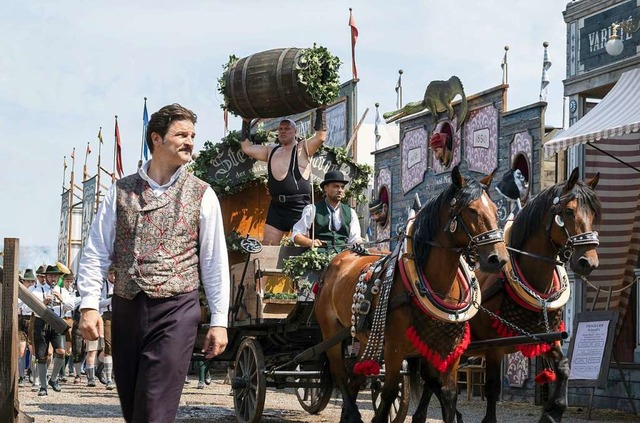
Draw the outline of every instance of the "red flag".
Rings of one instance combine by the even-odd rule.
[[[72,153],[70,155],[71,158],[74,159],[75,159],[75,148],[74,146]]]
[[[124,176],[121,153],[121,143],[119,131],[117,118],[116,117],[115,128],[115,132],[116,154],[116,171],[117,171],[120,178]]]
[[[86,155],[90,155],[91,153],[90,145],[91,144],[87,143]]]
[[[355,21],[352,15],[352,10],[353,9],[349,8],[350,13],[349,24],[348,24],[351,28],[351,44],[352,62],[352,66],[353,78],[357,80],[358,76],[357,69],[355,59],[355,49],[356,41],[358,37],[358,30],[356,26]]]

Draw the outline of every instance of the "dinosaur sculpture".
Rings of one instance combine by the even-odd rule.
[[[460,112],[458,118],[456,131],[459,130],[467,115],[467,101],[462,84],[458,77],[453,76],[446,81],[433,81],[427,86],[423,100],[419,102],[414,102],[406,104],[403,108],[390,112],[384,113],[383,116],[387,123],[390,123],[404,117],[420,112],[425,109],[429,109],[433,118],[435,126],[438,120],[438,114],[446,111],[450,120],[454,118],[454,110],[451,104],[455,97],[461,95],[461,101]]]

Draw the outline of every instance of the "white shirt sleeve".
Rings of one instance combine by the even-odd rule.
[[[218,199],[211,187],[208,187],[202,198],[200,214],[200,264],[201,276],[211,315],[210,325],[224,327],[228,326],[228,313],[230,298],[230,278],[226,242],[220,206]]]
[[[80,309],[92,309],[99,310],[99,303],[101,296],[104,275],[106,275],[109,267],[113,263],[116,217],[116,185],[114,184],[105,196],[92,223],[89,236],[84,247],[79,265],[77,287],[82,299],[80,305]]]
[[[291,240],[293,241],[298,233],[304,236],[308,236],[309,231],[312,225],[312,222],[314,218],[315,206],[310,204],[306,206],[303,210],[300,220],[293,225]]]
[[[361,234],[361,230],[358,218],[356,211],[352,208],[350,208],[351,214],[351,218],[349,236],[347,243],[351,244],[352,243],[358,243],[362,242]]]

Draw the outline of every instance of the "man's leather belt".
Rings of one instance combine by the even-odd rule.
[[[293,202],[301,200],[309,200],[310,202],[310,195],[306,194],[296,194],[292,195],[283,195],[273,196],[273,199],[277,202],[282,203]]]

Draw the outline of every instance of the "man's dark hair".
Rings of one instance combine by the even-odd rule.
[[[175,121],[188,120],[195,124],[197,121],[197,115],[192,111],[176,103],[165,106],[156,112],[152,114],[147,126],[146,142],[151,154],[154,148],[152,138],[152,133],[158,133],[163,139],[171,123]]]

